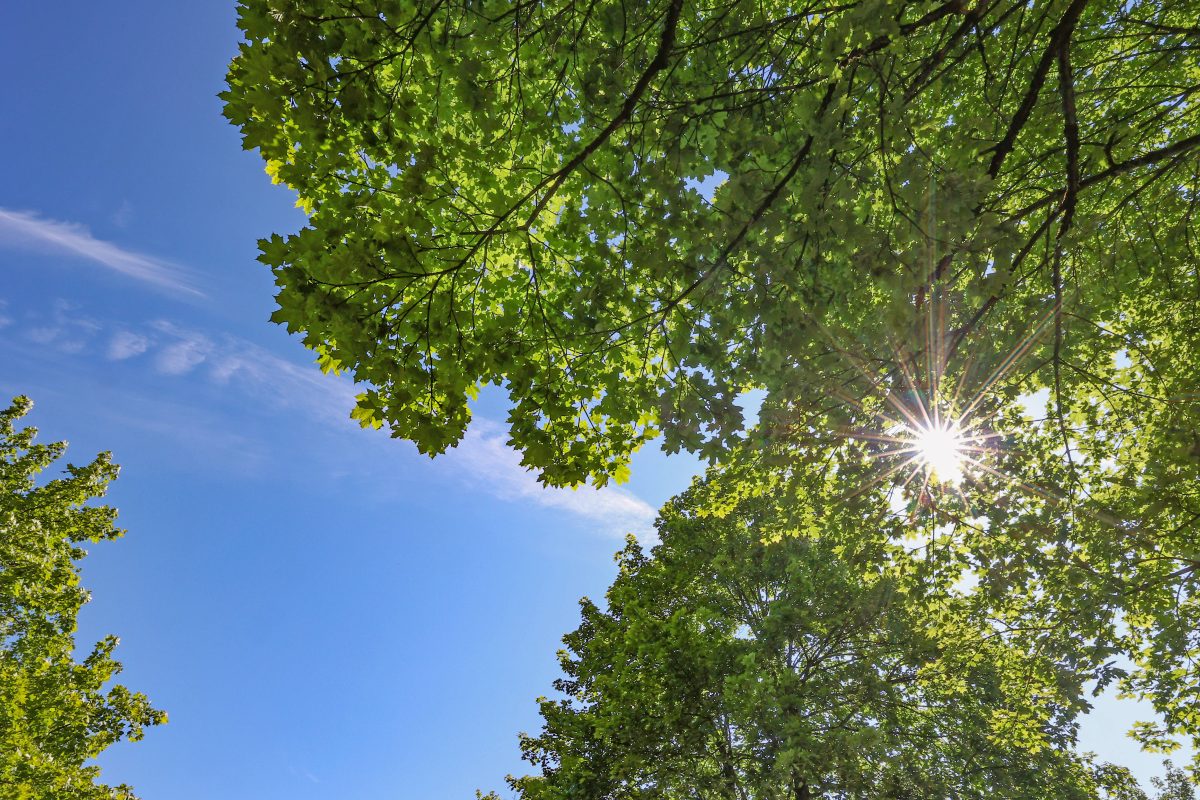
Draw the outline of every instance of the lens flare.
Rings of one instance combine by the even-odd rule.
[[[956,424],[946,423],[919,427],[913,431],[913,445],[917,456],[928,472],[931,480],[956,485],[962,481],[966,442]]]

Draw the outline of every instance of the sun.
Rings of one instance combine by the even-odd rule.
[[[898,332],[883,331],[878,344],[857,334],[849,342],[810,316],[814,328],[825,336],[831,352],[841,355],[862,382],[858,391],[847,389],[857,383],[854,377],[829,392],[831,396],[862,416],[852,415],[851,425],[836,431],[836,435],[867,443],[867,456],[884,464],[855,494],[887,482],[923,507],[934,506],[933,499],[958,497],[969,511],[968,486],[985,489],[992,479],[1002,480],[1027,493],[1050,496],[987,462],[1005,447],[1006,437],[992,420],[1008,423],[1006,395],[1013,385],[1014,370],[1036,346],[1061,312],[1061,300],[1056,300],[1039,319],[1020,331],[1021,339],[1010,348],[992,352],[991,345],[976,353],[959,351],[973,323],[959,330],[950,324],[958,313],[949,307],[953,294],[941,275],[941,266],[931,266],[926,285],[915,295],[915,322],[911,330],[904,321]],[[950,371],[951,361],[962,362]]]
[[[951,421],[920,426],[911,431],[912,446],[918,459],[928,471],[931,480],[956,485],[962,481],[964,474],[965,449],[967,442],[956,424]]]

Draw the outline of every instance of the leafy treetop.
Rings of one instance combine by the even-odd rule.
[[[524,800],[560,798],[727,798],[787,800],[878,798],[1092,798],[1145,800],[1128,771],[1074,752],[1075,719],[1086,706],[1077,660],[1052,646],[1034,649],[981,613],[968,592],[949,594],[935,590],[926,549],[897,546],[902,527],[882,511],[830,513],[815,521],[769,492],[731,498],[727,475],[715,473],[663,509],[658,526],[662,541],[649,556],[630,538],[604,608],[584,599],[581,626],[565,637],[557,699],[541,699],[542,731],[522,738],[523,753],[540,773],[509,780]],[[820,502],[812,474],[789,485],[805,485]],[[1169,781],[1189,791],[1187,779],[1173,772]],[[715,513],[715,497],[723,497],[727,507]]]
[[[502,385],[511,399],[511,440],[529,466],[555,485],[622,477],[630,453],[662,431],[667,445],[718,457],[743,433],[738,394],[754,388],[822,428],[861,416],[833,396],[870,397],[901,391],[908,371],[928,396],[944,381],[1010,398],[1046,386],[1067,448],[1081,429],[1124,442],[1152,485],[1197,478],[1197,286],[1198,8],[1187,0],[852,0],[843,3],[710,0],[578,3],[573,0],[242,0],[239,23],[247,38],[230,68],[225,112],[311,214],[308,227],[260,244],[279,285],[277,321],[302,335],[328,369],[348,369],[365,387],[353,416],[437,453],[460,440],[470,419],[469,401],[483,384]],[[1049,314],[1019,366],[989,384],[984,379]],[[1100,463],[1076,457],[1073,476]],[[714,194],[696,187],[721,178]]]
[[[0,416],[0,799],[17,800],[52,797],[67,800],[104,800],[133,797],[130,787],[98,784],[99,767],[84,764],[121,739],[140,740],[146,727],[166,722],[166,714],[152,707],[145,696],[110,682],[122,667],[112,656],[118,640],[113,635],[96,644],[81,662],[74,659],[77,614],[90,595],[80,584],[78,562],[86,553],[81,544],[115,539],[123,533],[114,527],[115,509],[87,504],[102,495],[118,470],[106,452],[84,467],[68,465],[63,477],[40,483],[37,477],[63,455],[66,443],[36,444],[34,428],[16,429],[16,423],[33,406],[27,398],[19,397]]]
[[[242,0],[239,21],[246,38],[230,68],[225,112],[311,214],[306,228],[260,245],[279,286],[277,320],[300,334],[328,369],[348,369],[365,387],[353,416],[437,453],[459,441],[470,420],[469,400],[484,383],[503,386],[511,399],[511,442],[548,483],[622,478],[630,453],[661,431],[667,445],[725,459],[746,494],[817,467],[836,490],[807,526],[845,506],[863,509],[851,531],[904,494],[908,525],[935,543],[923,568],[947,597],[965,573],[980,581],[972,602],[1036,653],[1048,648],[1155,704],[1165,722],[1138,729],[1143,744],[1169,750],[1174,734],[1200,735],[1200,554],[1195,543],[1200,514],[1200,215],[1199,6],[1191,0],[851,0],[842,3],[723,0],[577,3],[573,0]],[[866,433],[887,436],[895,420],[934,406],[983,434],[982,467],[956,491],[929,491]],[[766,390],[754,469],[731,463],[745,423],[735,400],[747,389]],[[1038,425],[1015,401],[1044,395],[1047,418]],[[1111,661],[1123,652],[1135,666],[1125,675]]]

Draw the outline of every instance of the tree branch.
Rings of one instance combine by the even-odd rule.
[[[1083,9],[1090,0],[1073,0],[1060,21],[1051,34],[1049,42],[1031,76],[1030,84],[1022,101],[1011,121],[1005,136],[993,149],[993,157],[988,169],[988,175],[993,178],[997,176],[1005,159],[1014,147],[1016,140],[1031,114],[1056,56],[1068,41]]]
[[[613,118],[581,151],[555,173],[548,189],[535,204],[523,227],[527,230],[539,214],[573,171],[583,163],[610,138],[615,131],[628,121],[641,97],[646,91],[655,75],[669,65],[669,58],[674,45],[678,23],[684,0],[672,0],[666,19],[656,55],[630,92],[618,113]]]

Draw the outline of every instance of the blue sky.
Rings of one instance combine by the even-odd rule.
[[[232,0],[15,3],[0,30],[0,63],[6,75],[0,149],[0,394],[30,394],[37,406],[31,418],[48,439],[67,439],[77,463],[110,449],[124,469],[110,496],[130,534],[117,543],[94,547],[84,577],[95,598],[82,614],[82,637],[120,634],[125,683],[148,694],[172,719],[140,743],[115,746],[101,760],[108,782],[129,781],[145,799],[471,797],[475,789],[501,788],[504,774],[521,770],[515,733],[537,728],[535,697],[549,692],[560,635],[576,625],[578,597],[603,595],[624,531],[648,531],[655,507],[686,485],[699,465],[689,457],[638,456],[630,483],[616,490],[542,490],[503,444],[501,398],[484,396],[473,431],[458,450],[433,462],[380,432],[361,431],[346,417],[353,391],[346,380],[322,376],[300,344],[266,321],[274,305],[270,273],[255,262],[257,238],[304,224],[290,194],[268,182],[257,155],[243,152],[215,97],[238,40]],[[1149,776],[1159,759],[1139,754],[1121,735],[1137,710],[1106,700],[1085,729],[1084,745]]]

